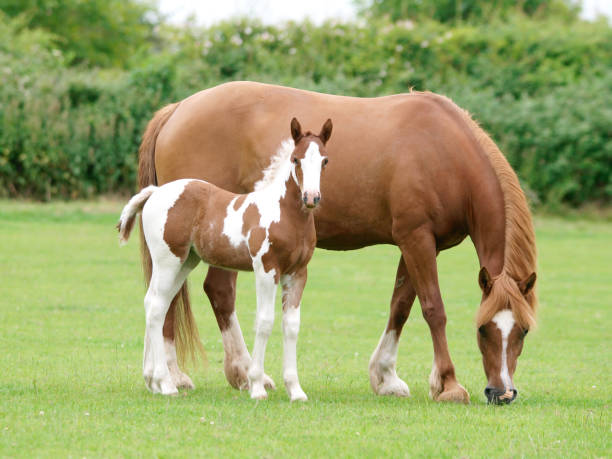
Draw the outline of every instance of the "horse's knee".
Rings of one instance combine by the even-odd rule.
[[[428,302],[424,302],[422,305],[422,311],[423,317],[430,326],[445,327],[447,319],[444,309],[442,305]]]

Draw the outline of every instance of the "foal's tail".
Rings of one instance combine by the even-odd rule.
[[[129,238],[136,216],[142,209],[144,205],[149,198],[158,187],[153,185],[150,185],[139,192],[138,194],[134,195],[123,209],[117,226],[116,226],[119,232],[119,237],[120,245],[124,245]]]

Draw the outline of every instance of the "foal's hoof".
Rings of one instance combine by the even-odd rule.
[[[258,400],[265,400],[269,397],[263,386],[259,386],[251,389],[250,394],[251,399]]]
[[[250,360],[246,360],[241,362],[235,363],[231,362],[226,358],[224,365],[224,371],[227,380],[232,387],[239,390],[245,390],[249,388],[248,372],[248,368],[250,364]],[[268,375],[263,374],[263,384],[266,389],[277,390],[274,382]]]
[[[269,376],[264,373],[263,377],[264,387],[269,390],[276,390],[276,387],[274,382]]]
[[[444,391],[438,395],[434,397],[434,401],[445,402],[449,402],[469,404],[470,398],[468,393],[464,387],[457,383],[456,385]]]
[[[155,394],[170,395],[178,395],[178,389],[172,381],[170,377],[160,377],[144,375],[145,382],[146,386],[151,392]]]

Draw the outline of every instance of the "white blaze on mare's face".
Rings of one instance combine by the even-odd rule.
[[[507,362],[507,351],[508,337],[515,324],[515,320],[512,311],[508,308],[497,313],[492,319],[500,331],[501,332],[502,342],[501,368],[500,375],[501,379],[505,386],[506,390],[513,388],[512,380],[509,374]]]
[[[320,152],[318,145],[314,142],[310,142],[303,159],[300,160],[303,176],[302,192],[312,192],[316,193],[320,192],[320,182],[322,163],[324,159]]]

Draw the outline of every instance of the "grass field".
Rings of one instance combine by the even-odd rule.
[[[144,324],[143,295],[137,236],[121,250],[113,227],[122,204],[118,202],[39,205],[0,200],[0,456],[146,456],[252,456],[281,457],[286,456],[611,457],[612,390],[612,223],[606,222],[536,218],[539,253],[540,326],[528,336],[515,378],[520,397],[511,406],[487,406],[482,392],[486,383],[476,342],[473,320],[480,296],[477,281],[478,264],[470,241],[439,256],[440,276],[448,318],[447,333],[457,376],[473,397],[470,406],[433,403],[427,396],[432,347],[428,329],[416,304],[400,342],[398,373],[411,387],[411,399],[376,397],[370,390],[367,372],[368,360],[385,325],[398,255],[396,247],[382,246],[345,253],[317,250],[310,267],[303,303],[298,355],[301,384],[311,400],[304,404],[289,404],[281,379],[280,305],[277,300],[275,331],[268,345],[266,369],[280,388],[265,402],[250,401],[248,394],[228,387],[222,372],[223,350],[213,314],[200,288],[205,270],[198,268],[190,278],[197,319],[208,357],[208,365],[190,371],[197,390],[170,399],[147,393],[141,376],[142,340]],[[249,274],[239,276],[238,313],[249,349],[252,345],[255,301],[253,276]]]

